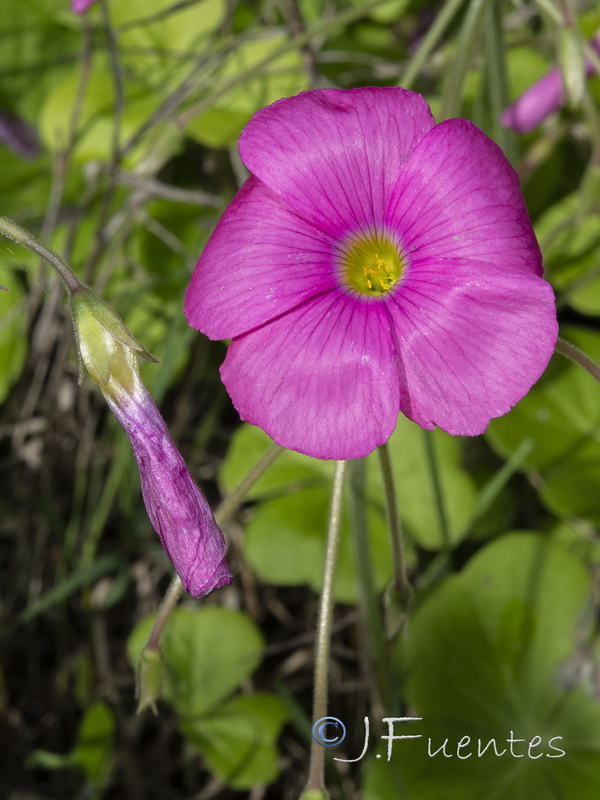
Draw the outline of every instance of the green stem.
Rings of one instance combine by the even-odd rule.
[[[327,709],[330,644],[334,599],[333,590],[340,538],[344,481],[346,461],[337,461],[336,467],[328,529],[324,576],[319,613],[317,634],[314,683],[313,723],[326,715]],[[324,778],[324,748],[313,739],[311,746],[311,754],[307,790],[325,793]]]
[[[383,481],[386,504],[386,515],[388,528],[390,536],[393,561],[394,579],[394,588],[399,595],[408,595],[412,591],[407,577],[402,526],[400,519],[392,467],[387,441],[378,448],[378,452]]]
[[[410,89],[414,81],[431,53],[438,43],[465,0],[447,0],[441,11],[436,17],[433,23],[416,52],[412,58],[406,70],[403,74],[399,85],[406,89]]]
[[[5,217],[0,217],[0,233],[20,245],[40,256],[55,269],[59,276],[67,293],[72,296],[88,288],[87,286],[79,281],[69,266],[53,251],[39,242],[32,234]]]
[[[276,444],[272,444],[269,448],[252,468],[235,489],[224,499],[215,512],[215,519],[218,525],[221,525],[228,520],[243,501],[250,490],[262,476],[284,449]]]
[[[490,127],[495,141],[499,144],[511,162],[515,162],[516,154],[514,144],[514,135],[501,125],[500,120],[502,112],[509,104],[508,84],[506,64],[506,49],[504,42],[502,19],[499,4],[495,2],[489,10],[485,22],[485,53],[486,63],[485,72],[491,119]]]
[[[534,438],[527,437],[522,440],[499,470],[483,485],[478,494],[476,504],[470,521],[461,534],[460,540],[465,539],[472,531],[477,523],[489,510],[493,503],[512,477],[522,466],[534,448],[535,442]]]
[[[449,529],[437,461],[432,436],[429,431],[424,430],[423,433],[425,441],[426,455],[432,483],[437,514],[444,550],[449,560],[451,555],[450,534]]]
[[[469,5],[461,31],[458,39],[456,56],[448,73],[447,79],[442,93],[441,120],[446,120],[455,116],[459,113],[462,100],[462,93],[465,81],[475,49],[481,38],[483,24],[490,0],[473,0]]]
[[[149,637],[144,649],[147,650],[158,650],[162,633],[170,615],[176,606],[179,598],[183,589],[183,586],[178,575],[175,575],[172,580],[166,593],[161,602]]]
[[[584,368],[588,373],[594,377],[596,381],[600,382],[600,366],[594,362],[591,358],[574,345],[566,340],[558,338],[555,351],[570,360]]]
[[[240,483],[220,505],[215,512],[215,520],[219,526],[229,519],[241,504],[250,490],[284,449],[274,443],[263,455]],[[183,586],[179,577],[175,575],[161,603],[145,649],[158,649],[163,631],[170,615],[176,606],[183,589]]]
[[[588,83],[586,82],[584,90],[583,103],[584,111],[588,122],[590,138],[592,143],[593,151],[592,159],[597,161],[600,157],[600,115],[594,97],[591,92]]]
[[[547,14],[549,18],[555,23],[561,27],[563,20],[561,11],[559,9],[552,0],[534,0],[535,3],[543,13]]]
[[[393,714],[397,712],[393,686],[390,679],[388,645],[382,620],[380,600],[373,578],[371,554],[369,544],[369,534],[364,490],[366,463],[365,459],[357,459],[350,462],[350,528],[353,540],[359,605],[363,622],[364,632],[375,674],[379,704],[383,712]]]

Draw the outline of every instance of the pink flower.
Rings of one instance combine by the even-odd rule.
[[[71,0],[72,10],[76,13],[81,14],[85,12],[96,0]]]
[[[363,457],[390,437],[400,411],[424,428],[440,427],[454,435],[475,435],[484,431],[491,418],[505,414],[539,378],[553,352],[557,331],[553,291],[542,279],[541,257],[515,173],[496,144],[468,121],[456,119],[436,125],[421,96],[398,88],[312,91],[279,101],[257,113],[240,136],[240,156],[252,174],[224,214],[200,258],[187,293],[186,312],[190,324],[214,339],[233,338],[220,373],[240,417],[263,428],[278,444],[322,459]]]
[[[551,71],[525,91],[516,101],[503,111],[500,120],[503,126],[521,134],[529,133],[540,124],[551,114],[559,109],[563,103],[563,91],[561,71],[557,68]]]
[[[531,86],[512,104],[502,112],[500,120],[503,126],[521,134],[529,133],[539,125],[551,114],[559,110],[565,103],[565,94],[563,84],[563,80],[560,69],[555,68]],[[589,42],[600,56],[600,34],[598,34]],[[595,71],[591,61],[586,59],[584,67],[586,76],[590,77]]]
[[[92,291],[86,289],[72,295],[72,308],[80,362],[98,383],[109,406],[129,436],[140,471],[142,490],[148,516],[161,541],[163,548],[173,564],[186,590],[195,598],[232,581],[225,559],[226,544],[205,498],[194,482],[182,458],[170,437],[166,426],[152,398],[139,376],[138,356],[153,359],[138,343],[106,302]]]

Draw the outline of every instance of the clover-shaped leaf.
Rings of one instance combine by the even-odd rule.
[[[287,714],[282,702],[275,696],[265,693],[237,696],[209,715],[200,719],[185,719],[182,727],[187,737],[203,756],[212,772],[236,790],[246,789],[261,783],[270,783],[278,774],[276,741]]]
[[[415,613],[406,643],[400,646],[410,711],[423,718],[415,732],[423,738],[401,743],[394,760],[411,795],[423,800],[472,800],[483,797],[495,800],[547,800],[577,798],[581,800],[596,798],[600,777],[600,703],[592,699],[579,678],[586,670],[586,645],[590,632],[590,620],[586,615],[590,584],[586,570],[573,556],[541,536],[521,533],[504,536],[481,551],[458,576],[448,579]],[[374,762],[367,772],[367,800],[388,796],[380,787],[392,786],[388,765]]]

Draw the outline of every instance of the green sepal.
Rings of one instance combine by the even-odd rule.
[[[80,371],[79,382],[83,380],[83,369],[87,369],[90,374],[103,388],[107,387],[110,377],[120,372],[125,373],[131,368],[136,369],[131,360],[131,354],[156,362],[157,361],[135,338],[126,327],[120,317],[102,297],[91,290],[86,289],[72,295],[71,304],[74,321],[74,328],[78,349]]]
[[[161,652],[157,649],[145,647],[142,652],[139,660],[136,675],[136,695],[138,699],[137,714],[150,707],[155,715],[157,712],[156,703],[160,695],[165,669],[164,659]]]
[[[585,92],[585,67],[583,41],[578,30],[570,25],[561,30],[559,52],[562,76],[565,92],[570,106],[576,108],[580,106]]]

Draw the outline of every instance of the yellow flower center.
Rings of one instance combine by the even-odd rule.
[[[353,289],[367,296],[380,296],[388,293],[399,280],[403,272],[404,264],[397,245],[386,236],[378,234],[367,238],[354,239],[346,245],[342,258],[342,280]]]

